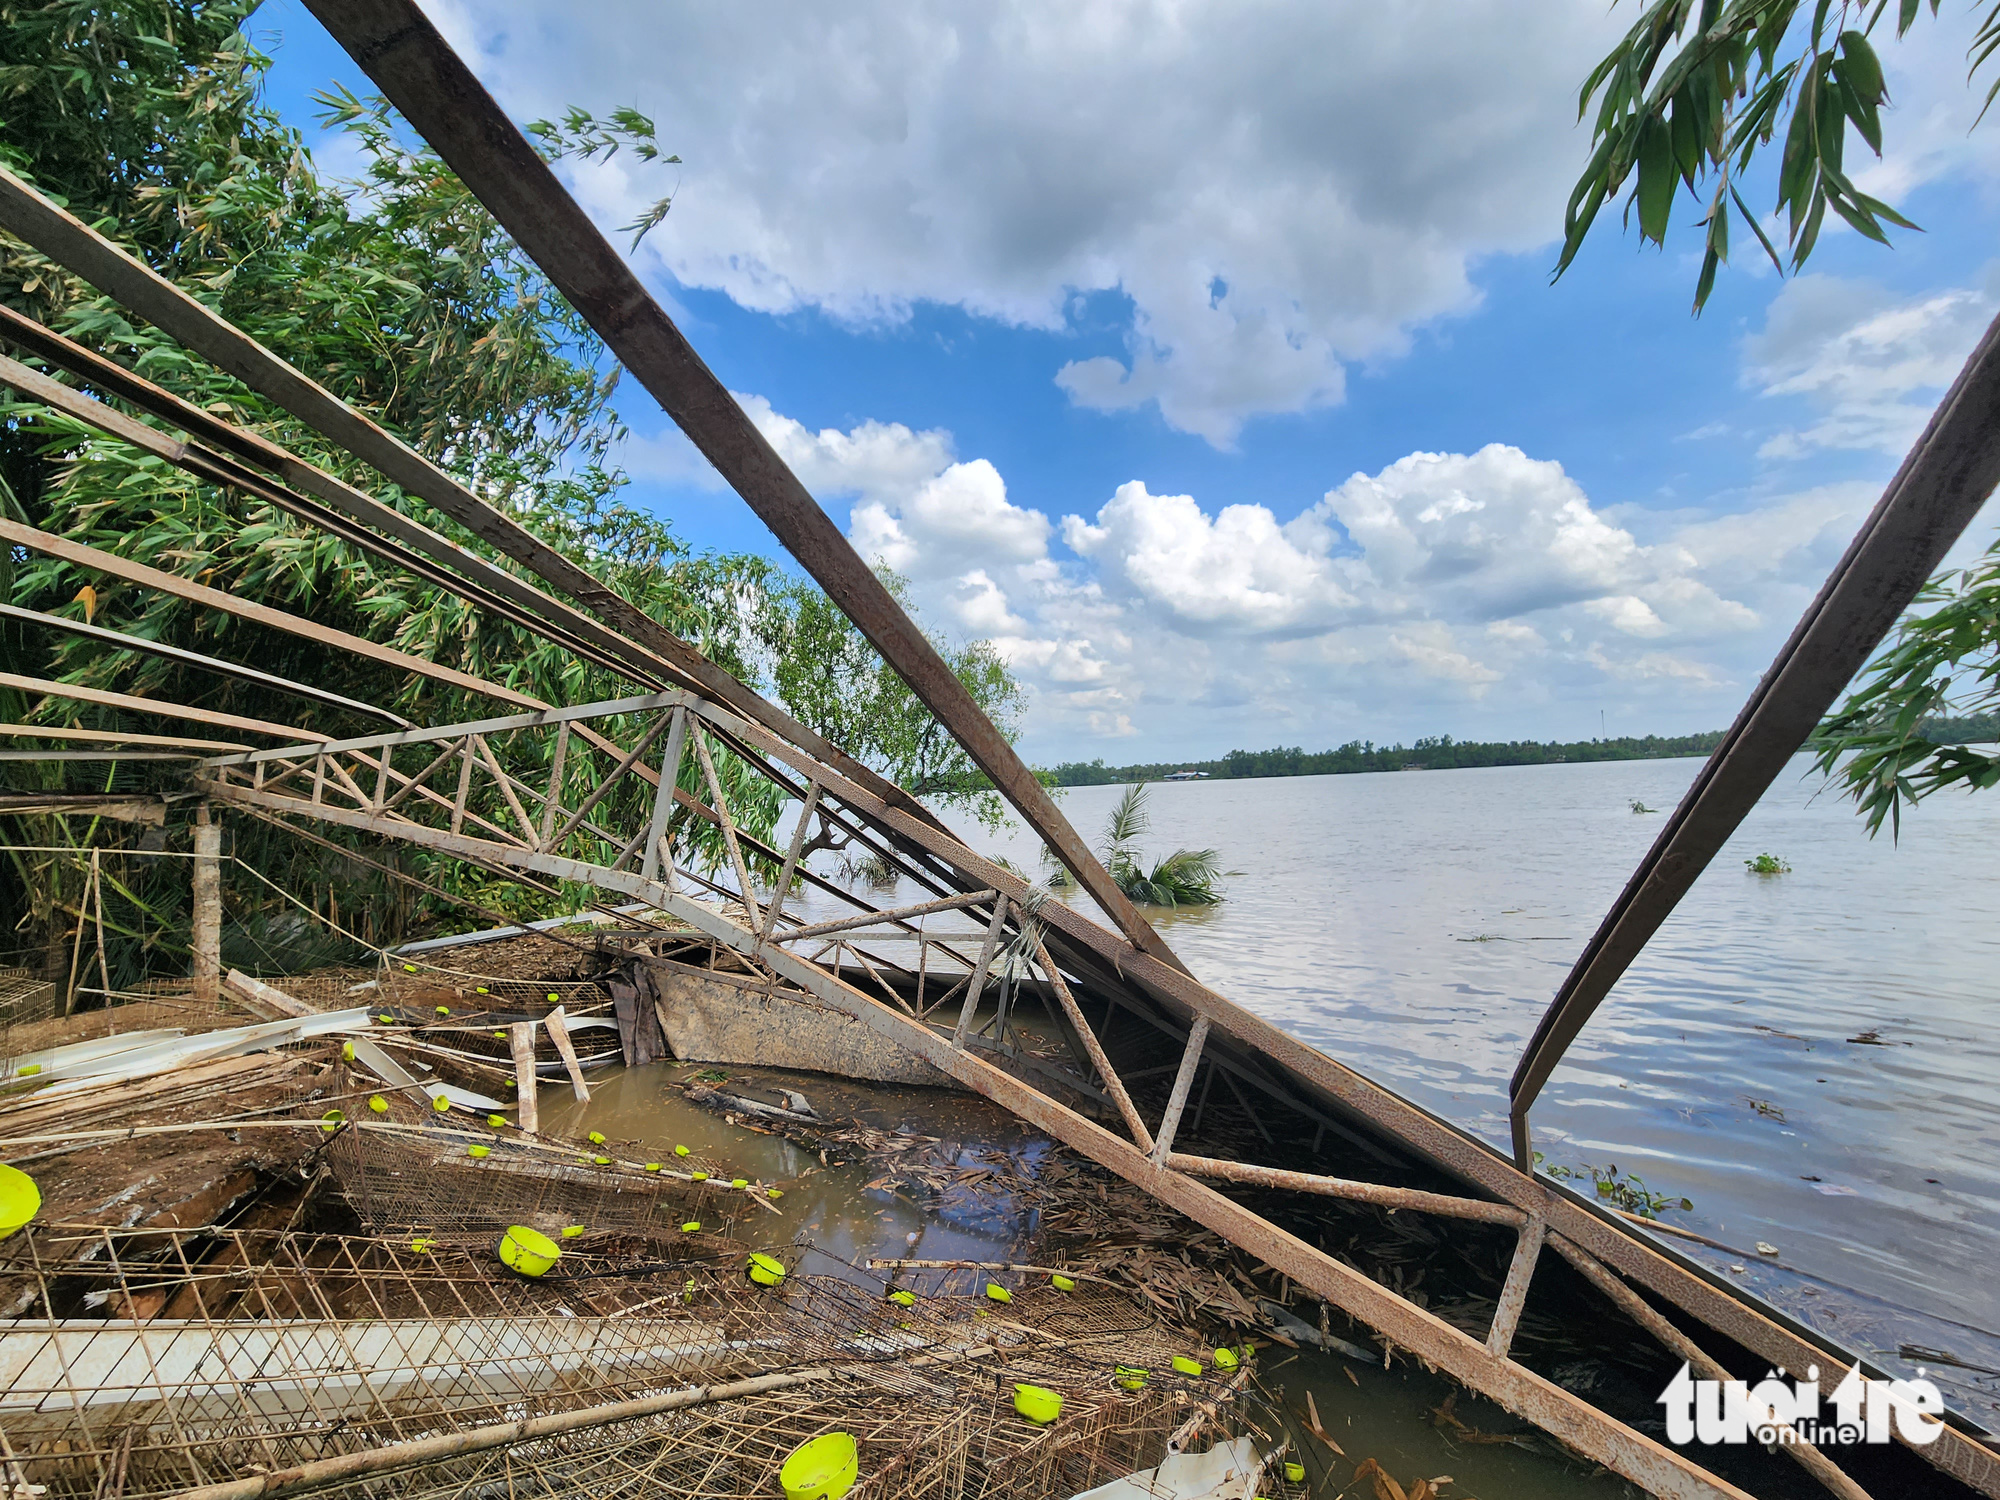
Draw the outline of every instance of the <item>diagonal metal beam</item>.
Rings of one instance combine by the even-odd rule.
[[[1172,965],[1179,961],[1115,883],[1008,741],[845,537],[523,136],[412,0],[307,0],[308,7],[538,266],[939,720],[1135,946]]]
[[[1145,1151],[951,1042],[911,1016],[870,998],[825,970],[781,949],[766,949],[760,956],[774,973],[1151,1193],[1386,1335],[1388,1339],[1654,1494],[1674,1500],[1754,1500],[1750,1495],[1683,1456],[1600,1412],[1576,1395],[1489,1350],[1485,1344],[1196,1179],[1155,1165]],[[686,923],[747,957],[757,948],[759,934],[716,910],[630,872],[612,872],[574,860],[408,825],[381,826],[368,813],[311,805],[215,779],[203,787],[214,799],[305,816],[408,839],[433,849],[622,892]]]
[[[303,460],[259,434],[232,425],[152,384],[123,366],[48,329],[12,309],[0,305],[0,336],[97,388],[167,422],[231,458],[262,469],[363,524],[410,547],[472,582],[474,589],[452,589],[473,600],[482,591],[536,614],[561,638],[567,636],[609,655],[603,664],[647,682],[672,673],[670,665],[578,609],[541,592],[405,514]]]
[[[1525,1173],[1533,1169],[1526,1114],[1567,1048],[1624,972],[1783,769],[1902,614],[2000,482],[2000,318],[1986,332],[1878,503],[1571,970],[1525,1049],[1509,1086],[1515,1164]]]
[[[72,565],[146,587],[271,628],[360,656],[393,669],[521,707],[544,709],[549,706],[528,695],[283,611],[249,601],[165,571],[0,517],[0,540],[57,558]]]
[[[0,616],[90,639],[117,649],[133,651],[224,675],[289,694],[387,721],[408,729],[410,722],[391,711],[320,688],[154,640],[0,602]]]
[[[470,582],[398,541],[390,541],[332,509],[308,499],[222,455],[163,433],[10,359],[0,355],[0,381],[30,397],[207,482],[232,488],[265,502],[486,611],[556,643],[573,654],[650,686],[674,676],[664,668],[636,669],[528,609],[519,608],[502,595]],[[387,507],[374,508],[395,516]]]
[[[296,727],[117,692],[0,671],[0,687],[116,709],[120,711],[180,719],[215,727],[294,740],[306,738],[306,732]]]
[[[791,929],[780,934],[781,940],[787,942],[889,922],[906,922],[912,918],[983,904],[997,896],[998,892],[988,889],[980,891],[897,908],[865,913]]]
[[[411,493],[428,500],[460,525],[668,662],[708,693],[772,730],[805,746],[919,821],[942,830],[942,824],[917,800],[768,702],[511,518],[479,499],[430,460],[375,424],[191,296],[62,209],[17,176],[0,166],[0,225],[92,284]]]

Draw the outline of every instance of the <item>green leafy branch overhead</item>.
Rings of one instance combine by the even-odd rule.
[[[1879,158],[1883,150],[1882,110],[1890,103],[1873,39],[1892,10],[1888,0],[1653,0],[1617,46],[1593,69],[1579,92],[1579,119],[1596,103],[1591,157],[1568,199],[1557,277],[1570,265],[1604,206],[1625,192],[1624,222],[1637,218],[1641,238],[1662,245],[1681,190],[1701,206],[1705,246],[1693,307],[1701,311],[1729,254],[1732,220],[1739,217],[1780,273],[1799,270],[1815,248],[1828,211],[1871,240],[1887,245],[1886,225],[1919,228],[1895,209],[1856,187],[1847,162],[1850,136]],[[1759,151],[1782,139],[1774,204],[1787,241],[1782,254],[1741,186]],[[2000,48],[2000,0],[1989,3],[1969,55],[1974,73]],[[1899,39],[1919,19],[1927,0],[1895,0],[1893,27]]]
[[[1936,720],[1953,715],[1975,715],[2000,709],[2000,541],[1970,568],[1942,573],[1927,584],[1884,653],[1871,663],[1850,698],[1816,730],[1811,746],[1818,754],[1817,769],[1835,779],[1865,818],[1871,835],[1888,819],[1893,834],[1900,833],[1900,810],[1937,791],[1956,785],[1971,791],[2000,787],[2000,747],[1938,744],[1925,733]]]

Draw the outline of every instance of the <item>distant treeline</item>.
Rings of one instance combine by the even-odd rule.
[[[1935,744],[1961,744],[2000,741],[2000,713],[1985,713],[1976,715],[1957,717],[1938,717],[1923,721],[1918,728],[1924,738]]]
[[[1310,753],[1297,746],[1260,751],[1233,750],[1219,760],[1166,762],[1108,767],[1101,758],[1090,763],[1071,762],[1054,767],[1053,780],[1063,786],[1127,783],[1142,780],[1155,780],[1179,770],[1205,771],[1215,779],[1363,773],[1415,769],[1441,769],[1698,756],[1708,755],[1722,739],[1721,730],[1686,736],[1601,739],[1564,743],[1524,741],[1496,742],[1459,742],[1448,736],[1418,739],[1413,745],[1376,746],[1372,741],[1352,741],[1336,749]]]

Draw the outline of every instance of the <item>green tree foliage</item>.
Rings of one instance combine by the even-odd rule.
[[[800,716],[891,776],[944,795],[969,796],[962,753],[818,591],[760,558],[692,554],[664,521],[621,503],[615,369],[593,333],[433,153],[414,143],[384,103],[336,93],[319,101],[361,152],[360,183],[330,181],[258,92],[267,64],[242,31],[251,0],[57,0],[33,6],[0,2],[0,160],[393,431],[739,677],[778,693]],[[0,400],[0,505],[30,523],[557,702],[624,696],[630,683],[262,504],[203,483],[30,402]],[[12,555],[0,579],[11,601],[250,664],[437,724],[490,713],[493,703],[29,554]],[[0,299],[123,361],[180,396],[267,435],[478,552],[483,544],[17,242],[0,236]],[[54,632],[0,623],[12,670],[190,703],[322,732],[365,733],[382,725],[328,706]],[[350,859],[238,822],[238,853],[324,911],[341,903],[364,936],[379,942],[420,930],[447,909],[376,880]],[[46,942],[75,921],[75,861],[17,855],[0,914],[28,942]],[[633,150],[642,161],[666,162],[646,118],[626,109],[601,121],[579,110],[531,132],[551,158]],[[538,899],[469,867],[406,849],[368,849],[375,858],[511,915],[543,914]],[[114,918],[139,946],[120,959],[135,974],[185,940],[166,887],[155,901],[135,888]],[[717,763],[739,825],[767,835],[781,812],[778,794],[726,754]],[[151,729],[106,710],[0,692],[0,719]],[[1018,690],[988,646],[952,652],[967,685],[1006,719],[1018,708]],[[11,818],[0,827],[17,844],[102,843],[110,830],[56,818]],[[495,747],[524,780],[546,779],[544,738]],[[675,827],[684,854],[719,864],[711,830],[690,820]],[[102,786],[156,785],[167,772],[127,762],[99,774]],[[604,770],[572,745],[568,774],[584,789]],[[57,771],[15,765],[15,784],[54,789]],[[642,236],[669,212],[665,196],[630,229]],[[270,903],[238,891],[248,921]]]
[[[1446,769],[1588,761],[1666,758],[1709,754],[1721,740],[1721,731],[1685,736],[1626,737],[1575,742],[1460,742],[1448,735],[1418,738],[1412,746],[1381,746],[1358,740],[1321,752],[1306,752],[1300,747],[1280,747],[1261,751],[1233,750],[1219,760],[1167,762],[1112,767],[1101,761],[1064,763],[1053,770],[1053,779],[1062,786],[1116,784],[1157,779],[1180,769],[1199,770],[1218,778],[1345,774],[1422,769]]]
[[[1662,245],[1681,189],[1701,208],[1706,244],[1693,301],[1699,313],[1729,255],[1732,209],[1781,273],[1800,268],[1813,251],[1828,210],[1872,241],[1888,244],[1885,226],[1917,227],[1888,205],[1860,191],[1852,182],[1846,156],[1851,140],[1879,157],[1883,150],[1882,110],[1890,103],[1872,39],[1892,10],[1885,0],[1650,0],[1631,29],[1583,82],[1579,97],[1579,119],[1597,105],[1592,125],[1593,152],[1568,201],[1557,276],[1570,265],[1604,205],[1626,188],[1625,221],[1636,215],[1641,238]],[[1781,138],[1774,209],[1783,216],[1787,253],[1782,256],[1740,187],[1759,151]],[[1970,55],[1975,72],[2000,46],[2000,4],[1989,4]],[[1924,0],[1898,0],[1892,14],[1896,37],[1905,34],[1925,9]]]
[[[1662,245],[1679,190],[1704,204],[1705,250],[1693,301],[1699,314],[1728,255],[1732,206],[1781,273],[1801,267],[1813,251],[1828,209],[1868,239],[1888,244],[1884,224],[1917,227],[1888,206],[1856,189],[1843,162],[1851,136],[1879,157],[1883,150],[1882,111],[1889,102],[1872,39],[1891,12],[1887,0],[1766,0],[1651,0],[1620,44],[1588,75],[1579,94],[1580,118],[1597,99],[1592,156],[1570,197],[1557,276],[1572,262],[1603,206],[1631,181],[1625,219],[1637,213],[1641,237]],[[1846,701],[1818,728],[1812,742],[1820,768],[1856,802],[1872,837],[1886,820],[1899,833],[1901,808],[1949,785],[1978,790],[2000,785],[2000,759],[1964,742],[1981,738],[1976,722],[2000,705],[2000,542],[1974,567],[1941,574],[1927,585],[1887,650],[1869,665]],[[1774,209],[1783,216],[1789,254],[1782,258],[1738,186],[1759,151],[1782,136]],[[2000,49],[2000,4],[1983,0],[1968,70],[1976,74]],[[1925,0],[1897,0],[1892,19],[1898,39],[1921,17]],[[1997,80],[1987,88],[1981,119],[2000,93]],[[1973,729],[1948,728],[1951,715],[1970,716]]]
[[[1813,743],[1819,767],[1857,804],[1872,837],[1886,820],[1899,836],[1901,809],[1949,786],[1981,791],[2000,785],[2000,753],[1955,740],[2000,739],[2000,540],[1972,567],[1943,573],[1930,581],[1882,654],[1868,666],[1849,698],[1817,729]]]

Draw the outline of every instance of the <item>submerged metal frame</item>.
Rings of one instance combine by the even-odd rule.
[[[511,618],[526,617],[645,690],[637,699],[562,707],[25,526],[0,521],[0,539],[441,682],[521,712],[465,723],[205,757],[201,789],[263,818],[336,823],[533,879],[557,875],[640,900],[891,1040],[1179,1209],[1411,1352],[1646,1488],[1667,1495],[1739,1495],[1743,1492],[1521,1366],[1508,1352],[1543,1244],[1552,1244],[1672,1353],[1633,1282],[1771,1363],[1843,1376],[1853,1358],[1441,1120],[1207,989],[1184,970],[1120,893],[972,702],[934,679],[941,662],[661,311],[422,15],[403,0],[308,3],[684,427],[990,775],[1120,926],[1115,934],[1061,902],[1039,907],[1038,964],[1129,1139],[980,1056],[965,1029],[1003,934],[1021,932],[1027,884],[959,843],[920,803],[765,701],[370,421],[1,169],[0,222],[574,600],[574,606],[479,558],[259,437],[231,427],[33,322],[0,309],[0,338],[188,435],[183,444],[10,360],[0,373],[201,478],[261,497]],[[703,777],[713,805],[678,789],[679,756],[707,758],[709,737],[938,898],[988,922],[956,1027],[930,1022],[884,981],[879,999],[831,968],[787,950],[783,895],[759,910],[745,849],[856,906],[871,923],[909,930],[915,909],[880,911],[802,866],[804,824],[782,852],[735,829],[711,763]],[[1994,464],[1972,434],[1996,409],[1991,359],[1962,380],[1781,660],[1815,663],[1820,686],[1847,652],[1865,656],[1928,570],[1970,515]],[[1211,1182],[1320,1195],[1515,1227],[1520,1241],[1486,1340],[1474,1339],[1223,1194]],[[1173,1151],[1182,1115],[1203,1061],[1386,1164],[1370,1132],[1466,1185],[1465,1197]],[[611,782],[578,806],[508,776],[484,741],[490,733],[574,735],[655,791],[640,826],[606,828],[592,815]],[[1111,1013],[1120,1005],[1181,1046],[1173,1088],[1156,1133],[1139,1114],[1102,1044]],[[677,808],[720,829],[736,891],[674,861],[662,839]],[[1950,1427],[1919,1455],[1989,1495],[2000,1495],[2000,1456]],[[1792,690],[1758,718],[1759,692],[1731,739],[1744,766],[1780,746],[1811,700]],[[1665,891],[1686,869],[1669,842],[1700,811],[1691,792],[1632,889]],[[1721,751],[1701,781],[1721,807],[1753,784]],[[591,727],[592,721],[629,713],[654,717],[632,747]],[[1064,974],[1107,1006],[1104,1024],[1090,1025]],[[436,750],[416,773],[393,763],[400,744]],[[1836,1494],[1858,1493],[1829,1459],[1815,1472]],[[481,776],[504,805],[481,812],[470,792]],[[860,954],[860,926],[827,936]],[[1580,1026],[1593,999],[1565,1010]],[[644,751],[666,740],[658,770]]]

